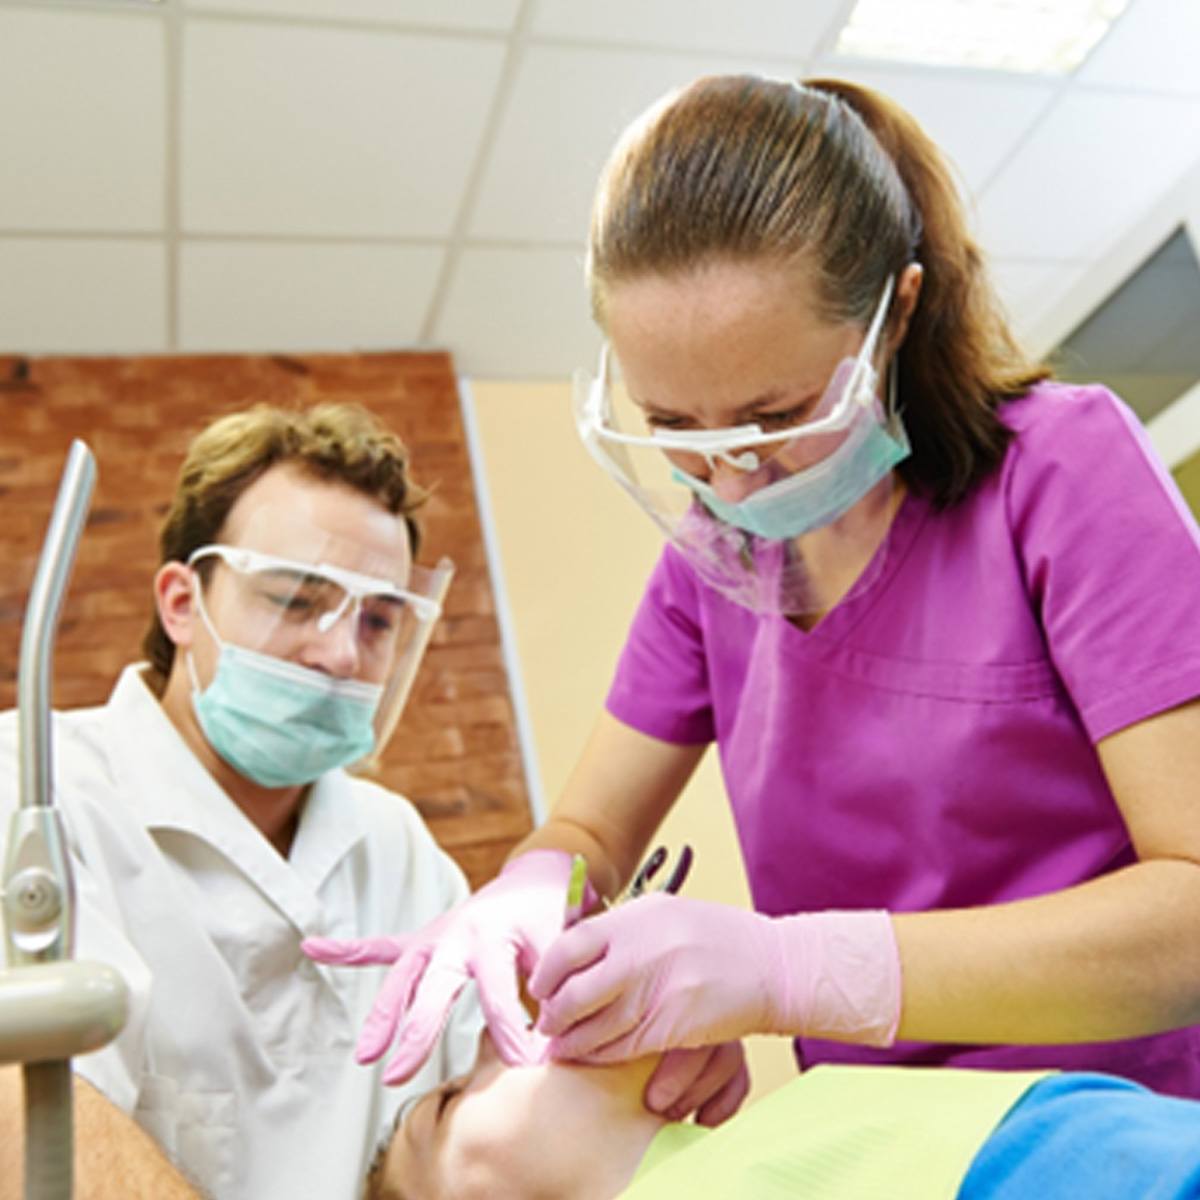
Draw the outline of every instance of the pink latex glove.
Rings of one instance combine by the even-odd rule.
[[[799,1035],[885,1046],[893,1041],[900,1011],[900,963],[890,916],[882,911],[827,912],[775,918],[689,898],[657,894],[622,904],[563,933],[543,954],[529,982],[530,993],[541,1002],[538,1029],[551,1037],[550,1056],[598,1063],[619,1061],[655,1051],[732,1041],[753,1033]]]
[[[470,976],[475,979],[488,1029],[503,1060],[512,1066],[537,1062],[545,1058],[545,1038],[529,1027],[529,1016],[520,999],[517,971],[528,975],[543,951],[561,931],[572,856],[563,851],[541,849],[528,851],[509,862],[494,880],[431,923],[410,935],[343,940],[312,938],[303,941],[302,950],[313,960],[332,965],[392,964],[359,1037],[355,1055],[362,1064],[378,1060],[396,1038],[397,1047],[382,1076],[388,1085],[404,1083],[417,1072],[435,1046],[452,1006]]]

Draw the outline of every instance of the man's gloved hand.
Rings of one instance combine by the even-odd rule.
[[[900,1013],[900,964],[890,915],[881,911],[828,912],[776,918],[685,897],[657,894],[626,903],[563,932],[542,954],[528,987],[541,1006],[537,1029],[549,1036],[551,1057],[600,1063],[618,1061],[651,1052],[729,1042],[754,1033],[801,1035],[883,1046],[893,1041]]]
[[[519,997],[518,972],[526,976],[536,965],[541,953],[563,929],[565,900],[571,869],[572,855],[558,850],[534,849],[510,861],[493,881],[422,929],[409,935],[345,940],[310,938],[301,947],[311,959],[331,965],[392,964],[361,1033],[355,1054],[362,1064],[378,1060],[396,1038],[398,1045],[383,1074],[385,1084],[401,1084],[413,1076],[432,1051],[453,1004],[469,978],[476,979],[480,1001],[492,1038],[503,1060],[513,1066],[540,1061],[545,1057],[545,1039],[529,1027],[529,1017]]]

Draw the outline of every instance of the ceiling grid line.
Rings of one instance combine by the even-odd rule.
[[[840,0],[832,14],[820,40],[813,50],[813,67],[818,62],[831,56],[841,30],[847,24],[858,0]]]
[[[515,87],[519,67],[527,48],[529,27],[533,17],[534,0],[522,0],[509,36],[493,99],[480,137],[478,150],[470,169],[448,238],[447,249],[439,272],[433,286],[425,317],[418,335],[418,345],[432,344],[459,262],[463,244],[495,143],[496,132],[506,112]]]
[[[457,26],[443,26],[340,17],[319,17],[230,10],[184,5],[184,15],[190,21],[208,21],[230,25],[279,26],[320,31],[345,32],[364,32],[418,38],[442,38],[468,41],[505,42],[511,34],[500,29],[470,29]]]
[[[1063,80],[1050,92],[1038,113],[1025,128],[1021,137],[1012,144],[1004,155],[996,162],[991,171],[977,186],[974,198],[974,204],[977,209],[993,183],[1002,176],[1025,148],[1030,144],[1038,129],[1045,125],[1058,107],[1070,88],[1069,78]]]
[[[166,43],[164,80],[166,91],[165,101],[164,200],[165,294],[166,347],[169,353],[179,349],[181,262],[181,166],[182,88],[184,17],[178,0],[167,0],[165,7],[164,35]]]

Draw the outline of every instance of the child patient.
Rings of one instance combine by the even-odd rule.
[[[485,1032],[473,1071],[428,1093],[411,1108],[381,1167],[378,1200],[658,1200],[751,1197],[755,1200],[1029,1200],[1118,1200],[1200,1198],[1200,1102],[1165,1097],[1116,1077],[1076,1073],[975,1071],[937,1068],[819,1066],[782,1086],[715,1130],[672,1123],[643,1108],[643,1090],[657,1060],[650,1057],[607,1067],[554,1062],[519,1069],[504,1065]]]

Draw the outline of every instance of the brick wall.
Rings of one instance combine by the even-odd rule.
[[[136,659],[151,609],[150,581],[157,564],[157,530],[188,440],[214,417],[260,400],[300,407],[323,400],[361,402],[401,435],[412,451],[415,477],[435,493],[422,512],[424,562],[448,555],[458,569],[407,710],[383,758],[380,781],[415,801],[440,841],[477,885],[493,875],[510,847],[532,826],[452,365],[445,354],[225,356],[106,359],[0,357],[0,708],[14,705],[20,631],[26,598],[71,438],[83,437],[98,459],[97,485],[60,623],[54,662],[54,705],[66,707],[103,702],[123,664]]]

